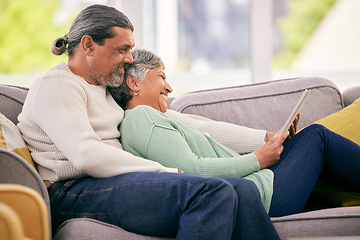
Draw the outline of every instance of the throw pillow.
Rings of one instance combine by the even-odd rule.
[[[360,145],[360,123],[359,125],[360,117],[360,97],[352,104],[335,113],[324,118],[316,122],[317,123],[322,125],[342,136],[351,140],[359,145]]]
[[[16,125],[2,114],[0,112],[0,147],[8,150],[17,154],[23,158],[28,162],[36,169],[35,165],[31,157],[29,150],[28,150],[24,141]]]
[[[342,136],[351,140],[359,145],[360,145],[360,123],[359,125],[360,117],[360,97],[352,104],[339,111],[320,120],[316,122],[326,127],[336,133]],[[345,191],[341,189],[320,180],[314,190],[313,195],[317,197],[334,206],[346,207],[347,206],[360,206],[360,193]]]

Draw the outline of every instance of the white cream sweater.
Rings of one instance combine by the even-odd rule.
[[[123,150],[119,141],[120,133],[118,129],[123,117],[124,112],[115,102],[104,86],[91,85],[82,78],[72,73],[66,63],[62,62],[35,80],[29,91],[19,118],[18,127],[26,142],[40,174],[44,180],[58,181],[74,178],[85,174],[95,177],[109,177],[130,172],[151,171],[177,172],[177,169],[167,168],[156,162],[137,157]],[[265,131],[246,128],[222,122],[218,122],[192,115],[185,115],[170,110],[166,113],[175,120],[207,133],[214,139],[240,153],[251,152],[260,146],[264,139]]]

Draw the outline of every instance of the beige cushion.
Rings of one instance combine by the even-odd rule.
[[[18,129],[14,123],[8,119],[2,114],[0,112],[0,147],[8,150],[17,154],[22,157],[28,162],[36,169],[35,165],[32,159],[29,151],[26,146],[26,145]]]

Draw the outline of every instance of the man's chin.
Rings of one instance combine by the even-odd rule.
[[[105,85],[107,86],[110,87],[119,87],[121,84],[121,82],[117,81],[119,82],[109,82]]]
[[[113,77],[110,79],[102,79],[98,81],[99,84],[110,87],[119,87],[121,85],[122,81],[122,75],[121,77],[119,76],[115,76],[117,77]]]

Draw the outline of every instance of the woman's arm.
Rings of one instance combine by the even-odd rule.
[[[135,108],[124,119],[121,126],[122,143],[125,150],[129,151],[136,155],[156,161],[167,167],[178,168],[182,170],[186,173],[196,174],[206,176],[214,177],[235,176],[242,177],[259,170],[259,163],[254,153],[241,156],[235,153],[233,156],[223,157],[201,157],[207,155],[207,152],[202,154],[200,153],[212,147],[203,134],[197,131],[194,135],[183,132],[188,129],[178,128],[174,122],[164,117],[160,120],[148,115],[147,112],[142,112]],[[223,146],[214,144],[215,148],[220,148]],[[191,148],[195,149],[194,152]]]

